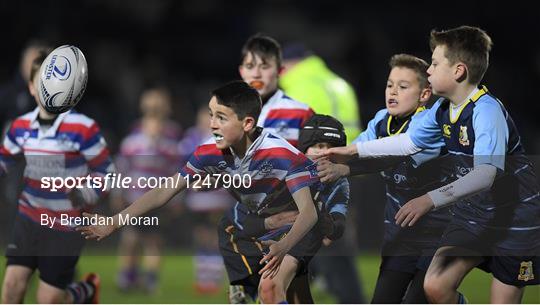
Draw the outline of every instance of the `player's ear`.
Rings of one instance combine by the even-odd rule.
[[[430,87],[426,88],[423,88],[421,92],[419,101],[424,104],[424,103],[428,102],[432,95],[432,91]]]
[[[242,79],[244,78],[243,73],[243,65],[241,64],[238,66],[238,70],[240,75]]]
[[[468,75],[468,73],[467,66],[463,63],[460,62],[455,65],[455,69],[454,71],[455,77],[454,77],[456,81],[460,83],[467,79]]]
[[[28,89],[30,93],[30,95],[37,99],[38,97],[37,98],[37,93],[36,88],[33,82],[32,81],[28,81],[27,83]]]
[[[245,132],[246,132],[254,128],[255,128],[256,124],[256,120],[251,116],[246,116],[243,120],[243,128]]]

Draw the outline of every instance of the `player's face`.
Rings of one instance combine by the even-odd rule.
[[[277,89],[278,83],[279,68],[275,58],[266,58],[264,61],[260,56],[250,52],[245,57],[239,68],[239,72],[243,80],[256,89],[263,99],[269,94],[273,92]]]
[[[211,130],[216,142],[217,149],[226,149],[232,146],[236,143],[239,143],[245,134],[243,126],[243,120],[239,120],[237,114],[230,108],[226,106],[218,104],[217,99],[213,96],[209,103],[210,125]]]
[[[416,110],[421,104],[421,96],[423,91],[420,87],[418,76],[414,70],[403,67],[394,67],[390,72],[387,82],[385,93],[386,103],[386,107],[390,115],[398,117],[406,116]]]
[[[430,66],[427,71],[429,75],[428,79],[432,87],[433,93],[439,95],[446,97],[451,94],[454,90],[457,84],[455,80],[455,65],[451,65],[445,55],[446,50],[446,46],[442,45],[438,45],[434,50],[432,56],[432,62]]]
[[[327,151],[329,148],[333,147],[332,145],[326,142],[319,142],[321,143],[317,143],[312,146],[309,147],[306,151],[306,156],[311,159],[312,159],[316,156],[322,154],[322,153]]]

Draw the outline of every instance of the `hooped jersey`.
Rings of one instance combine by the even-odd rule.
[[[292,194],[304,187],[309,187],[320,184],[315,164],[283,138],[272,133],[262,132],[247,150],[243,158],[234,155],[231,149],[221,150],[216,147],[214,138],[199,146],[189,159],[187,163],[180,171],[181,176],[191,178],[196,174],[203,176],[210,174],[216,174],[229,175],[234,178],[245,179],[248,175],[251,182],[249,186],[231,187],[227,190],[240,202],[236,203],[245,205],[251,213],[256,213],[260,215],[272,215],[288,209],[292,200]]]
[[[102,178],[108,173],[114,171],[114,167],[109,156],[109,151],[98,126],[94,120],[73,110],[60,114],[49,128],[45,129],[38,122],[39,107],[34,110],[21,116],[14,120],[9,129],[0,148],[0,175],[6,170],[16,155],[23,154],[26,162],[24,173],[24,185],[18,201],[18,213],[40,224],[40,218],[45,214],[51,219],[56,218],[53,228],[60,230],[71,230],[71,227],[61,225],[60,218],[62,214],[72,217],[80,217],[82,208],[74,206],[68,197],[69,189],[63,188],[54,190],[51,182],[48,189],[41,179],[93,176],[91,177]],[[92,188],[99,197],[102,193],[102,188]]]
[[[273,96],[263,105],[258,120],[258,126],[264,128],[264,132],[270,132],[278,135],[284,138],[295,147],[297,146],[298,142],[299,133],[304,124],[314,113],[312,109],[307,105],[291,98],[286,95],[281,90],[277,90]]]

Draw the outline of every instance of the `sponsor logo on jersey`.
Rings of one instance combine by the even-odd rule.
[[[447,124],[443,124],[443,136],[449,138],[450,138],[451,134],[451,126]]]

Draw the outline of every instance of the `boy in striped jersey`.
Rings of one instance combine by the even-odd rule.
[[[262,100],[262,108],[256,125],[264,128],[264,132],[272,132],[279,135],[284,138],[296,147],[300,130],[304,124],[314,113],[312,109],[307,105],[288,97],[282,90],[278,89],[278,83],[279,75],[282,70],[282,59],[281,48],[278,42],[270,37],[259,34],[256,34],[248,39],[244,45],[241,52],[241,63],[239,67],[239,72],[242,79],[256,89],[260,95]]]
[[[282,67],[282,53],[280,44],[273,38],[260,34],[255,34],[246,41],[241,50],[241,62],[239,66],[239,73],[243,80],[256,89],[261,96],[263,105],[256,125],[263,128],[263,132],[272,132],[281,136],[297,148],[300,130],[308,119],[314,114],[313,110],[307,105],[291,98],[278,88],[278,82]],[[231,285],[229,289],[229,299],[230,303],[245,302],[245,292],[253,296],[256,294],[256,284],[249,287],[243,287],[239,285]],[[220,222],[218,230],[221,246],[226,246],[220,250],[225,253],[230,251],[229,234],[223,234],[227,228],[226,215]],[[278,219],[292,221],[293,216],[289,211],[268,219],[272,221]],[[224,257],[225,267],[230,270],[229,265],[241,258],[228,255]],[[239,214],[241,206],[235,206],[230,210],[230,214]],[[278,221],[277,226],[283,225],[285,221]],[[229,278],[230,282],[235,282],[235,279]]]
[[[235,81],[214,90],[209,105],[213,138],[198,147],[187,163],[172,180],[177,181],[175,186],[156,188],[150,191],[114,217],[114,224],[89,226],[80,228],[81,232],[89,239],[102,239],[120,227],[119,219],[126,216],[136,217],[162,206],[175,195],[189,186],[187,181],[193,181],[198,176],[217,175],[246,178],[251,181],[251,185],[228,189],[234,197],[239,199],[238,204],[246,205],[250,212],[265,217],[290,209],[297,209],[299,213],[289,233],[278,242],[267,241],[261,242],[261,246],[268,246],[267,253],[264,257],[260,256],[259,264],[253,272],[258,273],[262,278],[259,283],[259,294],[263,303],[276,303],[285,301],[285,293],[295,274],[305,266],[321,245],[322,237],[316,225],[318,217],[311,193],[312,189],[320,187],[314,164],[283,138],[268,132],[264,133],[256,126],[261,107],[261,100],[258,92],[242,81]]]
[[[98,180],[113,169],[106,144],[95,121],[84,115],[71,110],[58,115],[49,114],[38,101],[36,88],[39,77],[39,68],[47,55],[44,51],[33,63],[28,86],[31,94],[36,100],[38,107],[33,111],[23,115],[15,120],[11,125],[0,148],[0,175],[7,171],[9,164],[13,162],[16,155],[24,154],[26,164],[24,175],[24,189],[19,197],[18,210],[11,240],[6,250],[7,264],[2,290],[2,303],[22,303],[31,274],[37,269],[41,273],[37,291],[37,301],[41,303],[74,303],[97,302],[99,280],[95,274],[88,275],[85,281],[71,284],[76,266],[84,241],[74,230],[73,226],[64,224],[59,220],[63,216],[80,216],[82,211],[94,205],[103,193],[101,189],[89,187],[55,190],[43,186],[41,179],[47,177],[61,178],[90,176]],[[48,222],[44,226],[44,218]]]

